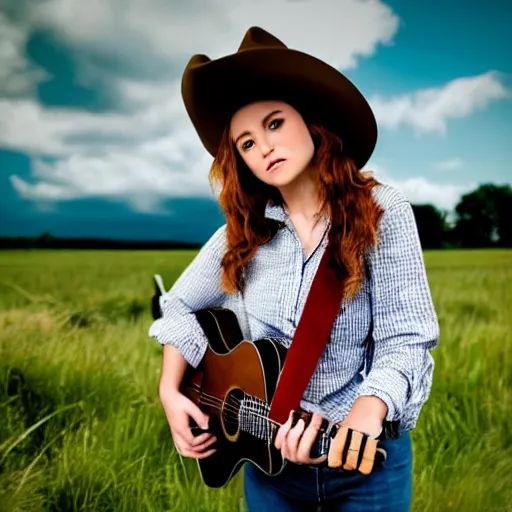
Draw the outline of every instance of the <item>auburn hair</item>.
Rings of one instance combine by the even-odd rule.
[[[336,274],[343,277],[346,298],[353,297],[360,288],[364,273],[364,256],[368,248],[377,244],[378,223],[383,212],[374,199],[371,189],[379,183],[371,174],[360,171],[352,159],[344,153],[342,139],[319,124],[315,123],[308,126],[315,148],[312,164],[316,170],[314,176],[316,180],[318,199],[321,206],[320,215],[330,215],[329,249]],[[216,183],[220,184],[219,203],[226,217],[227,248],[222,260],[222,287],[228,293],[244,290],[244,269],[260,246],[270,241],[285,224],[265,217],[266,204],[282,205],[283,201],[278,189],[257,179],[244,162],[231,139],[228,125],[225,130],[216,156],[211,167],[209,176],[211,187]]]

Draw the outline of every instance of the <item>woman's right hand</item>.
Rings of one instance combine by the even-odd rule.
[[[161,385],[160,393],[160,397],[171,431],[174,443],[179,454],[185,457],[200,459],[206,458],[216,452],[216,448],[209,448],[216,440],[215,436],[210,433],[204,433],[196,437],[192,433],[190,423],[191,417],[201,429],[207,430],[209,417],[201,411],[199,407],[179,391],[166,389]]]

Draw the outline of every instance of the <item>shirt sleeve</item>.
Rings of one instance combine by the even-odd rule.
[[[373,321],[373,358],[368,373],[359,390],[358,396],[369,395],[377,396],[385,402],[388,408],[387,421],[399,421],[399,430],[412,430],[415,426],[422,407],[430,394],[434,367],[434,361],[430,352],[439,342],[439,327],[429,287],[416,223],[411,205],[405,200],[386,209],[381,220],[379,245],[369,253],[369,266],[371,285],[371,298]]]
[[[162,345],[170,344],[177,348],[188,363],[194,367],[198,366],[207,350],[208,340],[194,313],[200,309],[219,306],[224,300],[226,295],[221,286],[221,262],[226,248],[225,233],[226,226],[222,225],[203,246],[193,260],[176,281],[170,290],[160,296],[160,306],[162,313],[162,317],[154,321],[149,328],[149,336],[155,339]]]

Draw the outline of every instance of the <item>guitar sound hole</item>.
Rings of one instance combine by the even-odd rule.
[[[235,436],[239,430],[239,415],[240,407],[245,395],[241,389],[232,389],[227,395],[225,399],[222,411],[222,419],[226,433],[231,436]]]

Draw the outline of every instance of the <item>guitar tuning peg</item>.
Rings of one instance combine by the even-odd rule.
[[[153,276],[154,289],[154,293],[151,299],[151,310],[154,321],[162,317],[162,311],[160,307],[160,297],[166,293],[166,292],[162,277],[158,273]]]
[[[155,287],[155,292],[162,295],[166,293],[166,292],[162,277],[158,274],[154,274],[153,279]]]

